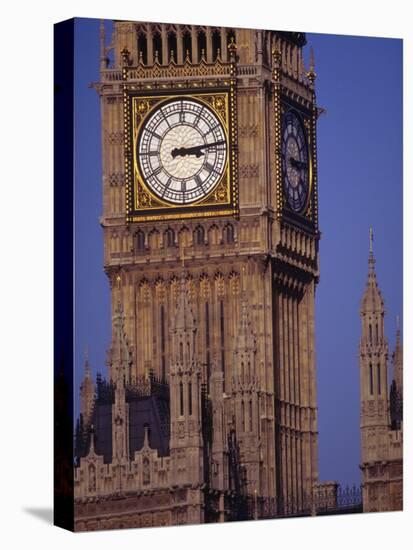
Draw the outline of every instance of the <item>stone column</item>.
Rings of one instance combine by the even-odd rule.
[[[154,60],[153,53],[153,41],[152,36],[151,25],[147,24],[146,36],[147,38],[147,65],[149,66],[153,65]]]
[[[177,25],[176,29],[177,47],[176,57],[178,65],[179,64],[183,64],[184,56],[183,48],[183,44],[182,29],[180,25]]]
[[[227,30],[225,27],[221,27],[221,58],[223,62],[227,62],[228,55],[227,46]]]
[[[193,24],[191,27],[191,35],[192,55],[192,63],[196,65],[199,61],[198,56],[198,47],[197,32],[196,28]]]

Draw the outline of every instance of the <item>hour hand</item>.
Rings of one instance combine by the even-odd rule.
[[[293,168],[303,169],[307,168],[307,163],[294,159],[296,158],[290,157],[290,163]]]
[[[171,155],[174,159],[178,156],[194,155],[198,158],[204,155],[203,150],[211,148],[220,145],[225,144],[225,140],[215,142],[187,148],[183,147],[179,148],[175,148],[171,151]]]
[[[194,146],[196,147],[191,147],[187,148],[183,147],[179,148],[174,148],[171,152],[172,157],[175,158],[178,156],[181,156],[194,155],[198,158],[204,154],[202,151],[203,146]]]

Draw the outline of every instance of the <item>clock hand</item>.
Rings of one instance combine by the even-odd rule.
[[[175,158],[179,155],[180,156],[194,155],[198,158],[205,154],[201,151],[204,149],[208,149],[212,147],[220,145],[225,144],[225,140],[221,140],[213,143],[208,144],[204,144],[197,146],[187,148],[183,147],[179,148],[174,148],[171,152],[172,157]]]
[[[303,168],[307,168],[307,163],[294,159],[296,158],[290,157],[290,163],[292,167],[301,169]]]

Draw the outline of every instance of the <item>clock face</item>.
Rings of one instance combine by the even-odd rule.
[[[186,205],[198,202],[208,195],[217,185],[225,171],[227,159],[227,138],[223,127],[217,115],[206,105],[198,100],[183,98],[174,98],[158,106],[151,111],[141,128],[137,143],[137,163],[145,183],[151,192],[164,202],[176,205]]]
[[[288,111],[283,117],[282,132],[282,145],[281,149],[282,161],[282,171],[284,190],[288,203],[292,210],[296,212],[302,211],[307,202],[309,190],[309,158],[307,142],[302,123],[296,114],[292,111]]]

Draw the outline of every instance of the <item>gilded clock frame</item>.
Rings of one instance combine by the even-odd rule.
[[[142,92],[126,88],[124,94],[125,138],[125,181],[126,221],[130,223],[148,221],[181,219],[201,217],[231,216],[237,216],[239,212],[238,199],[237,164],[236,102],[235,87],[231,82],[230,86],[209,90],[193,89],[170,93],[163,91]],[[136,157],[137,139],[145,122],[155,109],[165,102],[182,98],[193,99],[204,104],[212,110],[222,124],[228,143],[226,167],[221,177],[211,191],[204,197],[198,201],[186,205],[182,204],[177,205],[166,202],[156,196],[146,184],[145,180],[140,172]]]

